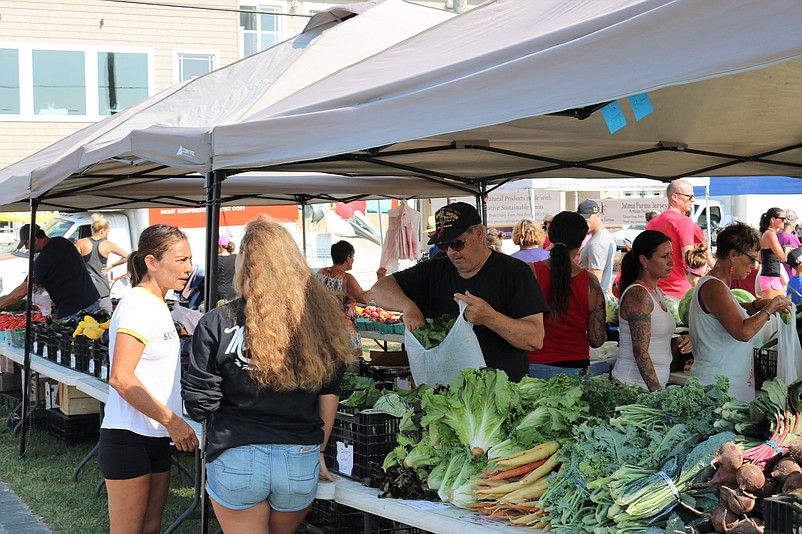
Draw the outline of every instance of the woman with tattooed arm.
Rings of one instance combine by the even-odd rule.
[[[649,391],[662,390],[668,381],[672,360],[671,341],[676,325],[673,315],[667,308],[662,291],[657,286],[658,279],[669,277],[673,264],[671,239],[663,233],[652,230],[645,230],[633,241],[632,249],[623,257],[621,265],[621,295],[619,311],[619,355],[611,375],[621,383],[638,386]],[[690,336],[679,336],[679,349],[686,354],[692,350]]]

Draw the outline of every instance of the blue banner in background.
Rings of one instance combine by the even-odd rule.
[[[780,194],[802,194],[802,179],[798,178],[782,176],[745,176],[741,177],[710,177],[709,196],[722,196]],[[696,186],[693,194],[698,198],[705,196],[705,186]]]

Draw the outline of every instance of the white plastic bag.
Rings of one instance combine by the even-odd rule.
[[[786,384],[790,384],[796,380],[802,373],[802,347],[797,333],[796,324],[796,306],[792,304],[791,317],[790,324],[785,324],[778,316],[777,325],[778,347],[777,364],[777,376]]]
[[[460,313],[453,326],[445,338],[438,346],[431,349],[426,350],[408,329],[405,333],[405,342],[411,371],[416,385],[424,384],[449,384],[459,375],[460,371],[466,368],[480,368],[486,366],[483,354],[477,338],[473,330],[473,325],[464,318],[464,311],[467,306],[465,302],[459,302]]]

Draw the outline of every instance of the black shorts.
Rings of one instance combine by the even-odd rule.
[[[101,429],[98,453],[100,468],[105,479],[114,480],[124,480],[138,477],[153,473],[161,473],[169,471],[171,467],[170,437],[159,438],[143,436],[127,430],[115,429]]]

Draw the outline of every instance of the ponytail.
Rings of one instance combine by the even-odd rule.
[[[769,228],[772,218],[778,218],[783,210],[777,207],[773,207],[768,209],[765,213],[761,215],[759,227],[759,231],[761,234]]]
[[[138,285],[144,277],[147,271],[147,268],[144,261],[144,258],[135,250],[130,253],[127,260],[127,269],[131,283],[131,287],[134,287]]]
[[[619,296],[622,296],[627,287],[631,285],[637,278],[640,271],[637,260],[632,250],[626,252],[621,261],[621,276],[619,288]]]
[[[552,220],[548,230],[549,239],[553,245],[550,255],[550,277],[551,285],[549,299],[549,307],[548,318],[552,323],[560,320],[569,310],[570,289],[572,274],[572,267],[571,252],[579,248],[588,232],[587,220],[576,212],[564,211],[557,214]]]
[[[572,275],[572,263],[569,250],[566,245],[561,242],[553,243],[553,247],[550,253],[550,282],[549,313],[551,322],[557,321],[562,316],[568,312],[569,306],[570,286]]]

